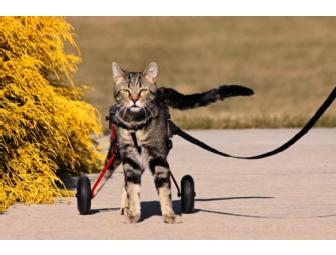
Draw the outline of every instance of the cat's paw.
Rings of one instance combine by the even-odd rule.
[[[127,213],[127,212],[126,210],[126,215],[124,215],[123,219],[123,223],[128,224],[133,224],[139,222],[140,218],[141,218],[141,214],[140,213],[138,214],[132,215]]]
[[[163,217],[164,223],[171,224],[182,223],[183,221],[182,222],[182,217],[179,215],[174,214],[170,215],[163,215]]]

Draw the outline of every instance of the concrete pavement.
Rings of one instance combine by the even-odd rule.
[[[75,198],[60,200],[54,205],[14,205],[4,214],[0,216],[0,239],[336,239],[336,129],[314,129],[288,150],[274,157],[258,160],[239,160],[224,158],[207,152],[177,137],[173,138],[174,146],[169,157],[170,166],[176,178],[180,180],[187,173],[194,177],[196,188],[195,212],[182,216],[183,223],[174,225],[164,224],[160,212],[158,200],[152,177],[148,170],[143,174],[141,195],[143,220],[139,223],[134,225],[123,224],[119,210],[122,175],[121,168],[117,171],[101,192],[92,202],[93,215],[79,216]],[[228,153],[240,155],[253,155],[267,151],[281,145],[296,133],[296,129],[252,130],[224,130],[190,131],[191,134]],[[180,212],[180,202],[173,187],[174,208]],[[102,143],[107,147],[107,138],[103,138]],[[89,177],[95,180],[96,174]]]

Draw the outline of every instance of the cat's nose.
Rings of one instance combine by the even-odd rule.
[[[137,100],[138,102],[139,96],[140,95],[131,95],[130,98],[133,102],[134,103],[136,103]]]

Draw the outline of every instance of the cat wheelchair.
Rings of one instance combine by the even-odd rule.
[[[190,135],[177,126],[168,118],[168,126],[171,135],[177,135],[189,142],[209,152],[228,158],[251,160],[261,159],[275,155],[284,151],[293,145],[305,135],[315,124],[330,106],[336,98],[336,86],[330,94],[301,130],[297,133],[289,140],[280,146],[270,151],[254,156],[234,156],[218,150]],[[98,185],[104,176],[108,169],[115,159],[118,152],[116,128],[110,119],[111,114],[113,117],[113,112],[106,118],[109,120],[111,132],[111,147],[112,149],[104,168],[102,172],[96,181],[92,188],[88,176],[82,176],[79,178],[76,197],[77,197],[77,203],[79,212],[83,215],[90,214],[91,206],[91,201],[95,196],[95,191]],[[181,197],[181,205],[182,213],[190,213],[194,210],[195,191],[195,187],[193,179],[190,175],[185,175],[181,180],[181,191],[172,173],[170,171],[170,175],[178,191],[178,197]],[[171,141],[169,142],[168,147],[171,147]]]
[[[103,170],[97,179],[92,187],[90,180],[87,176],[83,175],[79,178],[77,185],[77,191],[76,195],[77,199],[77,206],[78,210],[81,215],[86,215],[90,214],[91,210],[91,200],[95,197],[97,193],[96,191],[99,184],[105,175],[107,171],[116,158],[118,153],[117,137],[116,132],[116,126],[110,122],[109,124],[111,131],[111,149],[109,153]],[[196,194],[195,191],[195,186],[193,178],[189,175],[185,175],[181,180],[180,189],[178,184],[171,171],[170,176],[174,183],[178,192],[177,196],[181,198],[181,207],[182,213],[188,214],[192,212],[194,208],[194,202]],[[105,120],[109,120],[108,115]]]

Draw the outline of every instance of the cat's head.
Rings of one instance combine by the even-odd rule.
[[[117,104],[122,107],[127,108],[132,112],[138,112],[149,104],[154,100],[157,88],[156,84],[156,80],[158,72],[158,65],[154,62],[150,63],[147,67],[143,72],[130,72],[123,70],[116,62],[112,62],[112,71],[113,77],[115,84],[114,94]]]
[[[113,78],[115,83],[114,94],[117,104],[112,107],[113,113],[111,118],[113,123],[124,128],[136,130],[142,128],[147,125],[150,121],[158,116],[159,109],[155,104],[154,100],[156,96],[157,87],[156,84],[156,80],[158,72],[158,65],[152,61],[143,72],[129,72],[122,69],[117,63],[113,62],[112,65],[112,70]]]

